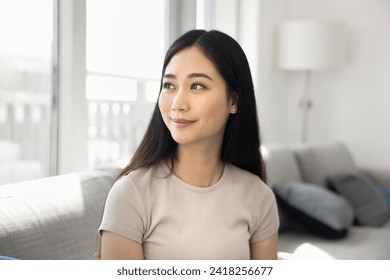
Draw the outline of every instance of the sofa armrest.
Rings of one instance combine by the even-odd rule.
[[[67,174],[0,186],[0,254],[18,259],[27,260],[41,259],[46,260],[61,260],[72,259],[77,260],[94,259],[97,248],[98,232],[105,200],[113,182],[113,176],[105,172],[93,170],[89,171]]]
[[[390,189],[390,170],[388,169],[360,169],[361,172],[369,178],[370,178],[375,185],[379,185]]]

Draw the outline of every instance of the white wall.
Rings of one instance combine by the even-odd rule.
[[[287,122],[288,122],[288,105],[289,96],[286,90],[286,77],[283,72],[276,70],[274,64],[274,48],[275,44],[274,39],[274,32],[275,26],[285,18],[287,13],[286,4],[286,0],[261,0],[260,15],[259,14],[260,21],[258,33],[260,34],[259,56],[256,62],[258,65],[258,81],[255,85],[257,91],[259,118],[262,134],[262,141],[265,143],[279,142],[288,143],[289,138]]]
[[[223,31],[235,38],[240,44],[244,50],[249,61],[254,82],[261,128],[263,142],[278,142],[283,141],[288,137],[285,123],[287,119],[287,96],[285,88],[285,77],[283,73],[274,69],[273,64],[273,28],[275,24],[283,19],[286,11],[285,0],[264,1],[254,0],[216,0],[215,5],[214,24],[213,28]]]
[[[283,19],[304,18],[344,21],[348,27],[348,52],[347,63],[342,69],[313,72],[310,91],[314,105],[310,113],[309,142],[343,141],[351,150],[354,158],[360,167],[369,167],[390,168],[390,1],[384,0],[262,0],[260,10],[261,25],[259,29],[261,41],[257,66],[259,76],[257,86],[260,90],[259,98],[260,102],[259,106],[265,142],[295,143],[300,141],[301,115],[298,105],[303,88],[303,73],[285,73],[278,70],[273,66],[273,46],[271,42],[275,25]]]

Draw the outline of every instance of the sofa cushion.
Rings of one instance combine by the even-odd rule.
[[[347,201],[338,195],[326,189],[319,186],[304,183],[292,182],[276,188],[275,191],[276,197],[282,208],[284,208],[289,215],[316,234],[331,238],[338,238],[343,237],[347,234],[348,230],[352,224],[354,215],[353,210]]]
[[[386,223],[389,218],[389,208],[386,204],[383,198],[379,195],[374,186],[373,186],[365,180],[355,175],[340,175],[328,178],[329,187],[347,199],[354,209],[356,216],[356,221],[359,225],[368,226],[381,226]]]
[[[281,144],[269,144],[262,147],[262,152],[264,160],[266,165],[267,175],[267,184],[273,189],[277,186],[281,186],[288,182],[293,181],[301,181],[301,179],[297,164],[293,154],[290,148]],[[287,214],[286,216],[285,210],[278,205],[278,209],[280,222],[279,233],[292,228],[296,225]]]
[[[390,221],[382,227],[373,227],[353,226],[349,229],[347,238],[337,239],[327,239],[320,236],[313,235],[310,231],[302,229],[301,230],[297,229],[293,231],[287,231],[279,235],[278,244],[278,250],[283,252],[292,253],[300,246],[305,243],[309,243],[317,247],[327,254],[328,254],[337,259],[352,260],[390,260]],[[312,260],[314,256],[310,255],[307,259]]]
[[[369,181],[373,183],[372,184],[386,188],[390,189],[390,170],[387,168],[362,168],[364,169],[359,169],[360,171],[360,175],[365,175],[365,178],[369,178]]]
[[[102,215],[104,202],[113,182],[111,174],[95,171],[75,173],[29,181],[0,187],[0,254],[24,260],[37,259],[93,259],[97,248],[97,231]]]
[[[324,186],[326,185],[326,179],[331,176],[346,174],[357,174],[358,171],[348,150],[342,143],[328,143],[326,144],[314,144],[297,146],[293,148],[294,154],[298,163],[303,181],[314,184]]]
[[[301,181],[301,178],[297,164],[291,149],[285,146],[277,144],[268,144],[270,145],[263,146],[262,149],[263,156],[266,164],[267,174],[267,182],[270,187],[280,186],[288,182],[295,181]]]

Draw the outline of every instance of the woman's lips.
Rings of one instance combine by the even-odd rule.
[[[182,128],[187,127],[196,122],[194,121],[185,119],[175,118],[171,118],[171,119],[174,123],[177,128]]]

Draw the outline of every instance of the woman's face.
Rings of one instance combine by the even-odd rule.
[[[218,72],[211,61],[196,47],[190,47],[182,50],[173,56],[166,68],[162,83],[163,85],[159,100],[159,106],[163,119],[173,138],[179,144],[206,143],[222,143],[225,128],[229,114],[236,112],[236,106],[228,94],[226,84],[222,77]]]

